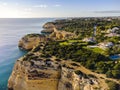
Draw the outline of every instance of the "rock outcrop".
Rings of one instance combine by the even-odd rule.
[[[59,72],[60,72],[58,68],[57,70],[58,66],[58,65],[55,64],[54,66],[50,65],[50,61],[33,61],[31,60],[30,62],[26,61],[18,60],[20,61],[17,61],[14,67],[12,74],[9,79],[8,85],[8,89],[11,90],[57,90],[58,83],[59,77]],[[34,65],[32,64],[33,62],[34,64]]]
[[[29,34],[25,36],[19,41],[19,42],[18,46],[22,49],[26,50],[30,50],[41,42],[46,42],[47,40],[46,36],[45,35],[37,34]]]
[[[62,61],[61,65],[56,63],[58,62],[52,60],[50,61],[44,60],[45,59],[41,60],[37,60],[39,61],[31,60],[30,62],[26,61],[18,60],[15,65],[11,76],[10,77],[8,82],[8,86],[9,90],[96,90],[95,88],[99,89],[100,90],[107,90],[106,87],[101,87],[101,85],[99,79],[91,77],[86,77],[81,74],[76,74],[74,69],[70,69],[66,67],[61,66],[63,62]],[[35,64],[34,65],[32,64],[31,63],[31,62]]]
[[[68,60],[68,61],[60,59],[57,59],[57,58],[53,56],[49,57],[44,57],[42,53],[39,51],[42,49],[41,47],[39,48],[40,50],[38,50],[38,46],[37,48],[37,52],[35,48],[30,52],[29,53],[18,60],[17,61],[15,65],[11,75],[8,81],[8,90],[99,90],[108,90],[108,87],[106,83],[104,78],[100,78],[100,76],[94,75],[96,74],[86,69],[82,66],[79,63]],[[45,46],[43,45],[41,46],[43,47]],[[42,45],[38,45],[40,46]]]
[[[44,30],[40,31],[43,33],[50,33],[54,32],[54,26],[57,30],[61,30],[59,31],[64,30],[64,28],[67,24],[66,20],[56,20],[52,22],[48,22],[43,25]]]
[[[49,34],[55,31],[53,29],[54,27],[54,26],[53,22],[49,22],[43,25],[44,30],[41,31],[41,33],[47,33]]]
[[[61,40],[72,39],[76,37],[77,36],[73,33],[64,31],[57,30],[56,28],[53,28],[54,32],[51,33],[49,37],[55,40]]]
[[[76,37],[75,33],[64,31],[66,30],[62,30],[64,25],[64,24],[61,23],[65,21],[64,20],[62,21],[63,20],[58,20],[57,22],[57,20],[53,22],[49,22],[43,25],[44,30],[41,31],[41,33],[45,33],[49,34],[49,38],[53,39],[54,40],[61,40],[72,39]]]
[[[31,50],[32,49],[40,43],[42,42],[46,42],[52,40],[63,40],[75,38],[76,35],[74,33],[63,31],[59,31],[55,28],[52,29],[54,29],[54,33],[53,31],[50,35],[46,36],[42,34],[29,34],[24,36],[19,42],[18,46],[20,49],[27,50]]]

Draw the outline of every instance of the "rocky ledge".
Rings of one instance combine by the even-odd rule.
[[[21,40],[20,40],[18,45],[20,49],[26,50],[30,50],[35,47],[40,43],[43,42],[47,42],[53,40],[64,40],[72,38],[75,38],[77,36],[73,33],[64,31],[61,31],[57,30],[54,26],[53,28],[53,32],[52,33],[48,35],[40,34],[28,34],[21,38]]]
[[[54,28],[54,24],[52,22],[48,22],[44,24],[43,27],[45,29],[40,32],[43,33],[47,33],[49,34],[55,31],[52,29]]]
[[[77,36],[73,33],[64,31],[60,31],[55,28],[53,28],[54,32],[53,32],[49,35],[49,39],[50,38],[54,40],[63,40],[72,39],[76,37]]]
[[[62,30],[65,25],[65,24],[62,23],[66,21],[62,20],[64,21],[60,20],[56,20],[52,22],[48,22],[43,25],[44,30],[40,31],[43,33],[50,33],[54,32],[54,27],[58,30]]]
[[[30,50],[32,50],[30,52],[19,59],[17,60],[15,64],[11,75],[8,81],[8,90],[110,90],[108,83],[107,85],[108,81],[112,86],[111,82],[114,82],[118,84],[120,83],[115,79],[107,78],[106,77],[104,74],[98,74],[82,66],[80,63],[69,60],[67,60],[59,59],[54,56],[50,56],[49,53],[46,52],[46,56],[45,53],[45,47],[49,47],[48,44],[50,40],[54,41],[64,40],[72,38],[74,38],[77,36],[73,33],[64,31],[59,31],[62,29],[62,25],[63,25],[61,22],[57,21],[59,26],[54,25],[56,24],[55,21],[53,26],[53,23],[48,23],[44,25],[44,28],[53,30],[49,36],[47,36],[39,34],[29,34],[25,36],[19,41],[19,45],[18,45],[21,49]]]
[[[39,45],[31,51],[29,53],[18,60],[17,61],[15,65],[11,75],[8,82],[8,89],[11,90],[107,90],[109,89],[107,84],[106,84],[104,76],[94,73],[89,70],[85,68],[81,65],[79,63],[68,60],[59,59],[53,56],[44,56],[41,52],[41,50],[44,50],[44,46],[48,45],[42,43]]]
[[[18,46],[19,46],[20,49],[29,50],[30,50],[41,42],[46,42],[48,40],[45,35],[39,34],[28,34],[23,37],[22,38],[19,42]]]

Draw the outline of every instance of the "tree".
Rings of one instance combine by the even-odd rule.
[[[119,79],[120,77],[120,70],[112,70],[113,77]]]
[[[102,61],[98,62],[96,66],[98,71],[99,69],[101,72],[102,73],[106,73],[107,69],[108,69],[107,64]]]
[[[109,85],[109,90],[119,90],[120,88],[119,89],[119,84],[116,83],[111,81],[107,81],[108,87]]]
[[[109,78],[113,78],[113,75],[111,70],[109,70],[106,72],[106,76]]]
[[[100,26],[101,31],[102,30],[105,30],[105,27],[104,26]]]
[[[120,70],[120,63],[119,63],[115,65],[114,68],[116,70]]]
[[[95,69],[95,63],[93,61],[89,60],[86,62],[86,67],[93,70]]]

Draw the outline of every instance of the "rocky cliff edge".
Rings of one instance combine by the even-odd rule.
[[[32,51],[18,60],[17,60],[11,75],[8,81],[8,89],[11,90],[109,90],[109,89],[105,81],[106,80],[105,76],[94,73],[80,65],[79,63],[68,60],[57,59],[56,57],[52,56],[48,58],[44,57],[40,51],[34,52],[35,48]],[[39,48],[41,51],[44,46],[44,44],[41,44]]]

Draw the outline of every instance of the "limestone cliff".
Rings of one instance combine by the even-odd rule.
[[[18,45],[20,49],[29,50],[30,50],[36,46],[40,43],[42,42],[46,42],[52,40],[64,40],[68,39],[75,38],[76,35],[70,32],[63,31],[59,31],[55,28],[54,27],[54,32],[53,32],[48,36],[46,36],[42,34],[30,34],[26,35],[20,40]]]
[[[75,33],[69,32],[64,31],[66,30],[62,30],[62,28],[64,25],[63,23],[62,25],[62,20],[58,21],[60,20],[57,21],[57,20],[53,22],[49,22],[43,25],[43,27],[45,30],[40,31],[43,33],[49,33],[49,38],[53,39],[54,40],[61,40],[72,39],[76,37]],[[57,23],[57,24],[56,25],[56,23]]]
[[[43,26],[44,30],[41,31],[41,33],[50,33],[54,32],[53,27],[54,29],[54,24],[51,22],[47,22],[49,23],[45,23]]]
[[[53,32],[48,36],[51,38],[55,40],[61,40],[72,39],[76,37],[77,36],[73,33],[64,31],[59,31],[55,28],[53,28],[54,32]]]
[[[54,32],[54,28],[56,28],[56,29],[61,31],[65,31],[64,28],[65,27],[67,26],[67,21],[65,20],[56,20],[52,22],[48,22],[43,25],[44,30],[40,31],[43,33],[53,33]]]
[[[48,40],[47,39],[44,35],[38,34],[30,34],[26,35],[20,40],[18,45],[21,49],[30,50],[35,46],[39,44],[40,42],[44,42]]]
[[[42,60],[34,61],[35,60],[28,61],[24,61],[21,59],[17,61],[15,65],[12,73],[9,79],[8,84],[8,89],[11,90],[57,90],[58,83],[59,77],[59,72],[60,72],[58,68],[58,64],[57,66],[56,64],[52,66],[49,62],[51,61]],[[34,66],[33,64],[34,62]]]
[[[81,65],[79,63],[68,60],[57,59],[57,58],[53,56],[45,57],[40,51],[44,46],[47,46],[42,44],[37,47],[37,51],[35,48],[30,52],[29,53],[18,60],[17,60],[12,73],[8,81],[8,89],[11,90],[108,90],[108,87],[106,83],[105,82],[105,77],[101,75],[94,73],[89,70],[85,68]],[[39,50],[38,49],[39,46]]]

